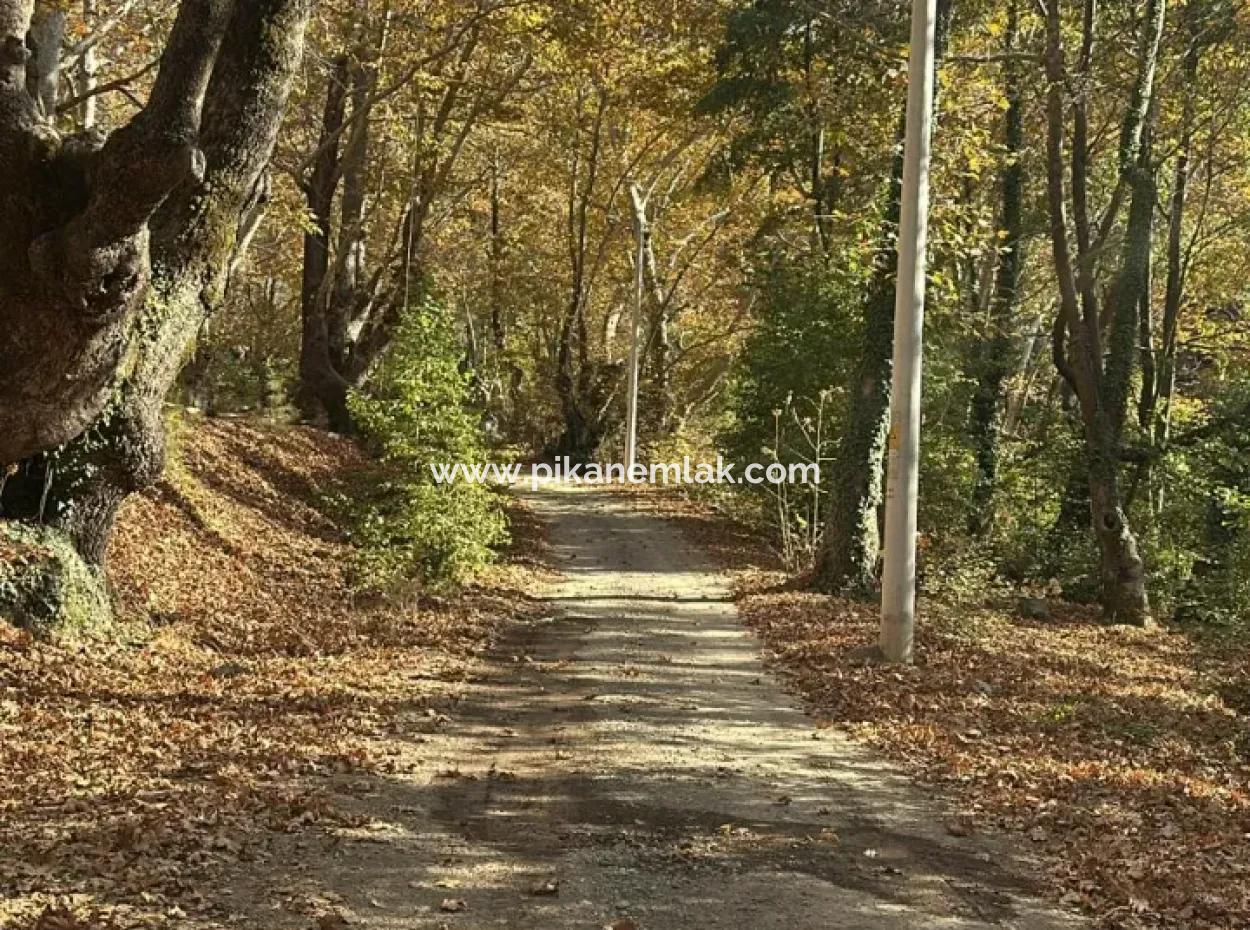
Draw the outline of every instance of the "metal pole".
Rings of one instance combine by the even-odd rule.
[[[644,286],[643,271],[647,230],[645,216],[645,204],[638,189],[636,185],[630,187],[635,209],[636,220],[635,224],[636,238],[635,297],[631,314],[630,342],[628,379],[627,412],[625,451],[627,474],[633,471],[637,456],[637,430],[639,383],[639,344]]]
[[[936,0],[913,0],[902,195],[898,248],[898,264],[893,355],[893,373],[884,542],[884,564],[879,647],[886,661],[903,663],[912,661],[916,584],[916,541],[921,401],[922,343],[925,294],[930,146],[933,103]]]

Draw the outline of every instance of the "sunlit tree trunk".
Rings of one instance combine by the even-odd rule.
[[[82,51],[77,67],[77,89],[83,100],[78,107],[78,119],[82,129],[91,129],[97,124],[97,99],[96,95],[98,58],[95,45],[91,44]],[[96,0],[83,0],[82,10],[84,21],[91,27],[96,26],[98,11]]]
[[[243,215],[256,199],[282,117],[290,81],[301,57],[309,0],[259,0],[245,4],[214,0],[183,0],[147,105],[134,120],[100,144],[96,135],[60,137],[27,89],[26,35],[33,7],[29,0],[0,0],[0,202],[6,206],[0,226],[0,462],[14,462],[29,480],[6,484],[5,515],[34,517],[39,496],[46,516],[70,535],[85,559],[102,563],[118,507],[127,495],[157,479],[165,459],[161,406],[206,315],[219,302]],[[52,475],[46,495],[31,494],[29,483]],[[54,465],[43,454],[56,452]]]

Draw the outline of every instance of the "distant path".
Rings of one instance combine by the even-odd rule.
[[[1038,903],[1025,867],[993,840],[951,836],[948,818],[915,787],[845,739],[814,728],[759,663],[756,645],[738,622],[722,576],[663,519],[633,511],[625,498],[585,489],[553,489],[526,496],[549,529],[563,578],[551,593],[553,619],[510,645],[481,678],[467,685],[444,734],[419,748],[425,771],[375,787],[360,804],[392,825],[380,834],[326,852],[325,865],[308,863],[309,878],[339,894],[351,926],[386,928],[515,928],[519,930],[595,930],[609,925],[646,930],[753,930],[1011,928],[1045,930],[1083,925]]]

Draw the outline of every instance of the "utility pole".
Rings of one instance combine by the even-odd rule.
[[[901,211],[899,229],[891,406],[884,542],[884,564],[879,647],[886,661],[905,664],[912,661],[916,590],[916,542],[921,404],[921,384],[929,188],[929,168],[933,106],[936,0],[913,0]]]
[[[637,458],[637,435],[639,384],[639,346],[644,288],[644,263],[646,255],[646,239],[649,233],[646,218],[646,202],[637,183],[631,183],[630,194],[635,216],[636,247],[635,266],[635,291],[631,317],[629,361],[627,396],[627,414],[625,452],[627,475],[631,473]]]

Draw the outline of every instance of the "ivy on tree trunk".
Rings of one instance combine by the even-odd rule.
[[[863,304],[863,339],[858,366],[848,393],[848,415],[835,463],[823,545],[817,557],[813,582],[819,590],[863,592],[875,586],[880,544],[878,509],[883,499],[885,453],[890,411],[895,293],[898,260],[897,237],[902,197],[904,116],[900,121],[888,185],[886,205],[874,267]],[[952,9],[952,0],[939,0],[934,67],[939,66],[944,56]]]

